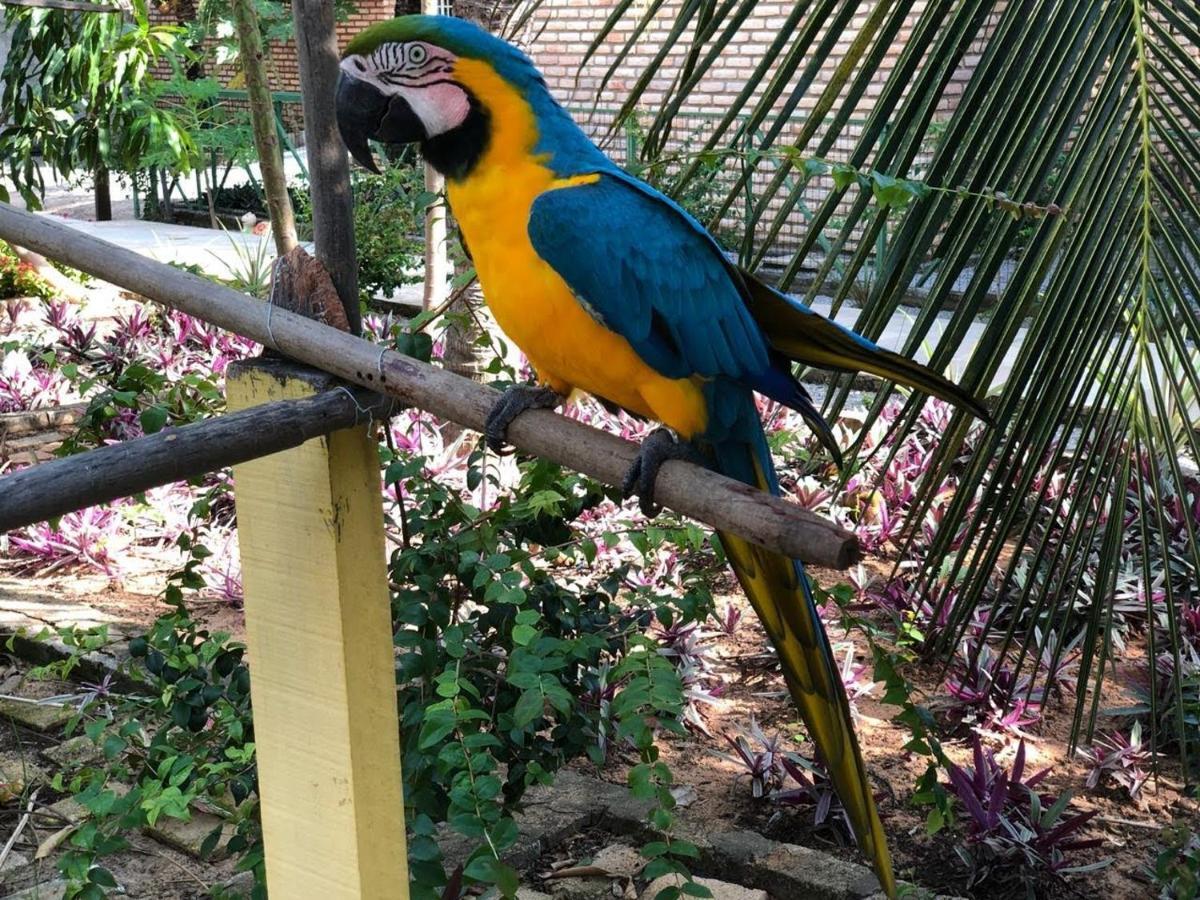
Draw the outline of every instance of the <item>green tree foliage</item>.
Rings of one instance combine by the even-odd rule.
[[[424,246],[421,236],[424,211],[436,198],[425,190],[420,166],[392,165],[381,176],[359,172],[353,175],[354,207],[354,223],[359,270],[358,279],[363,300],[369,300],[377,290],[389,295],[398,285],[419,282],[420,264]]]
[[[135,171],[149,154],[165,155],[175,169],[187,172],[197,160],[195,143],[170,110],[155,105],[150,69],[157,61],[177,65],[183,48],[178,27],[150,24],[146,0],[133,0],[131,14],[8,7],[5,21],[12,34],[12,47],[4,69],[2,103],[8,119],[0,130],[0,156],[7,176],[29,206],[38,206],[45,187],[38,157],[60,178],[71,178],[81,170],[95,173]]]

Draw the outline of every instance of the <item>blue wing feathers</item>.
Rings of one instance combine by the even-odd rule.
[[[755,390],[800,411],[836,456],[837,450],[829,430],[791,374],[789,361],[773,351],[744,298],[745,284],[710,235],[672,200],[614,168],[604,170],[597,182],[550,190],[534,200],[527,229],[534,249],[564,279],[588,311],[604,325],[625,338],[645,362],[667,378],[697,376],[731,383],[742,396]],[[734,421],[744,417],[743,401],[715,395],[709,402],[711,438],[741,427]]]
[[[771,367],[766,342],[743,302],[718,250],[705,233],[686,226],[668,200],[632,190],[627,182],[604,175],[599,182],[547,191],[533,203],[528,230],[534,247],[608,327],[625,337],[646,361],[667,377],[701,376],[746,379]]]

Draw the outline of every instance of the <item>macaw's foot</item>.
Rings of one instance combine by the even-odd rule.
[[[489,412],[485,424],[485,442],[489,449],[498,454],[505,455],[513,451],[505,449],[507,442],[506,434],[511,423],[522,413],[530,409],[554,409],[564,401],[563,396],[550,388],[533,385],[514,385],[505,391]]]
[[[646,437],[641,444],[637,457],[625,475],[622,485],[623,493],[627,498],[635,494],[639,497],[639,506],[643,513],[651,518],[662,509],[654,502],[654,490],[659,470],[665,461],[672,459],[684,460],[707,468],[708,463],[696,448],[689,443],[680,440],[669,429],[659,428]]]

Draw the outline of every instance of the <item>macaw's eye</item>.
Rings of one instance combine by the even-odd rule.
[[[409,48],[408,61],[411,65],[421,65],[426,61],[427,55],[427,51],[422,45],[414,44]]]

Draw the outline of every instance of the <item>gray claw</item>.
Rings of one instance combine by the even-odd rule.
[[[530,409],[553,409],[562,403],[563,397],[552,389],[533,385],[513,385],[505,391],[489,412],[485,424],[485,442],[488,448],[499,455],[504,455],[513,452],[505,449],[507,442],[507,431],[512,422],[522,413]]]
[[[639,448],[638,456],[627,471],[622,483],[622,490],[626,499],[636,493],[639,499],[639,508],[648,517],[655,517],[662,508],[654,501],[655,485],[660,468],[667,460],[676,459],[688,461],[701,466],[707,466],[707,460],[690,444],[680,440],[667,428],[659,428],[646,437]]]

